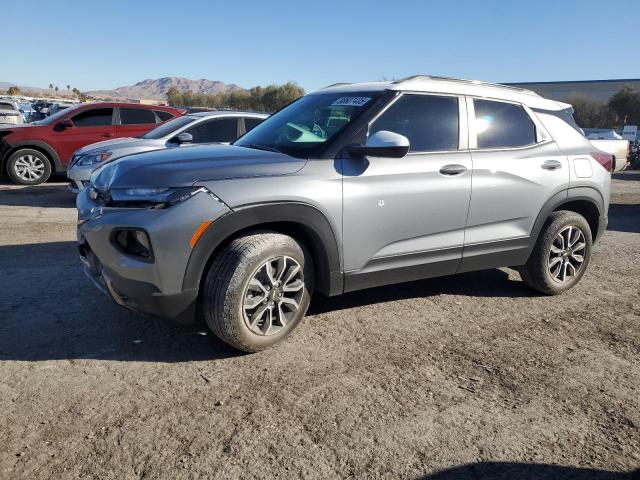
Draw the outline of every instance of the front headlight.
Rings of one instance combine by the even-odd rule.
[[[88,166],[93,165],[104,162],[112,156],[112,152],[108,151],[101,152],[82,155],[79,157],[75,165],[82,166]]]
[[[201,192],[207,193],[219,201],[207,188],[200,186],[192,186],[188,187],[169,187],[137,188],[114,188],[110,190],[111,206],[118,207],[159,208],[167,208],[178,203],[180,203]]]

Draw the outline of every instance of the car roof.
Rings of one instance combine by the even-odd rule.
[[[214,117],[237,116],[246,116],[260,118],[266,118],[270,115],[268,114],[256,112],[238,111],[221,111],[210,111],[189,113],[184,116],[197,117]]]
[[[75,106],[76,105],[85,107],[86,106],[124,107],[128,107],[148,109],[152,109],[169,111],[173,112],[182,110],[174,107],[167,106],[144,104],[138,103],[116,102],[87,102],[85,103],[72,104]]]
[[[389,90],[396,91],[419,92],[475,96],[521,103],[530,107],[554,110],[566,109],[569,105],[542,97],[533,91],[517,87],[474,80],[470,80],[447,77],[424,75],[415,75],[394,81],[386,81],[363,83],[341,83],[330,85],[314,93],[323,93],[327,92],[346,93],[369,91],[382,91]]]

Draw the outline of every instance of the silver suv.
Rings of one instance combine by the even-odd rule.
[[[501,266],[517,266],[526,285],[545,294],[558,294],[574,286],[588,269],[593,244],[606,229],[609,199],[611,156],[595,150],[574,123],[569,105],[545,99],[530,91],[472,81],[419,76],[393,82],[338,84],[307,95],[273,115],[233,144],[158,151],[123,158],[94,171],[90,186],[77,198],[79,250],[88,276],[117,303],[137,311],[190,322],[201,313],[213,332],[226,342],[243,351],[258,351],[283,339],[295,328],[306,312],[313,291],[329,296],[370,287]]]
[[[161,149],[206,143],[230,143],[262,122],[269,115],[260,113],[232,111],[218,111],[194,113],[177,117],[157,127],[138,138],[121,138],[108,140],[92,144],[79,149],[73,155],[67,173],[70,182],[69,187],[72,192],[77,193],[88,185],[91,172],[104,162],[111,161],[127,155]]]

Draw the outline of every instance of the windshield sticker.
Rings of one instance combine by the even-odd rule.
[[[335,106],[356,106],[358,107],[363,106],[372,99],[369,97],[341,97],[335,101],[330,105]]]

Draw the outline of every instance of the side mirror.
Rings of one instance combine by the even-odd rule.
[[[185,144],[192,143],[193,141],[193,135],[189,133],[185,132],[183,132],[174,137],[175,142],[179,144]]]
[[[74,122],[70,119],[66,119],[61,122],[62,127],[65,128],[70,128],[74,127]]]
[[[381,130],[369,136],[365,145],[354,145],[347,147],[350,154],[362,157],[366,156],[396,158],[402,158],[408,153],[410,145],[408,138],[402,135],[393,132]]]

